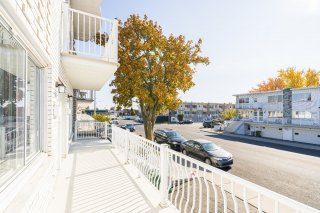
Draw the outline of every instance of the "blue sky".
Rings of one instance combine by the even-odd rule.
[[[147,14],[149,18],[157,21],[162,27],[165,34],[185,35],[187,39],[197,40],[199,38],[203,38],[203,55],[208,56],[212,63],[208,66],[198,66],[194,79],[196,86],[179,97],[185,101],[220,102],[235,102],[233,94],[245,93],[258,83],[269,77],[275,76],[278,69],[285,68],[292,66],[301,69],[313,68],[320,71],[320,0],[199,0],[195,1],[187,0],[126,0],[122,1],[116,0],[103,0],[102,15],[108,18],[117,18],[124,20],[131,14]],[[97,93],[97,104],[99,108],[109,107],[113,105],[112,100],[111,89],[108,82],[102,90]]]

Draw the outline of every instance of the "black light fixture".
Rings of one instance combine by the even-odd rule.
[[[61,93],[65,93],[66,88],[64,88],[66,87],[62,84],[57,83],[56,86],[58,88],[58,92]]]

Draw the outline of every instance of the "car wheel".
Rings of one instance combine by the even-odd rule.
[[[188,154],[186,150],[182,150],[182,153],[187,156],[188,156]]]
[[[212,163],[210,159],[208,158],[206,158],[204,162],[209,165],[212,165]]]

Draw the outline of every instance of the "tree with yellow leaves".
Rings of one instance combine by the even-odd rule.
[[[294,68],[289,68],[285,69],[278,70],[278,74],[276,78],[270,78],[266,81],[261,82],[263,83],[258,84],[256,88],[254,88],[249,92],[259,92],[276,90],[280,90],[286,88],[297,88],[315,86],[320,86],[320,72],[317,71],[312,69],[308,69],[306,72],[303,70],[297,70]]]
[[[115,78],[110,84],[115,88],[111,91],[114,95],[113,99],[115,103],[129,108],[135,100],[139,104],[144,122],[144,127],[146,138],[153,140],[153,131],[156,117],[158,114],[167,110],[174,110],[182,103],[178,96],[179,91],[185,92],[191,88],[194,84],[193,79],[193,75],[196,71],[195,66],[199,64],[209,65],[209,58],[200,56],[201,50],[201,38],[198,42],[188,41],[181,35],[176,37],[172,35],[166,36],[163,34],[162,29],[156,22],[150,21],[146,15],[143,19],[137,15],[131,15],[124,23],[119,25],[119,60],[120,66],[115,74]]]
[[[306,87],[315,86],[319,86],[320,78],[320,72],[316,72],[318,71],[312,69],[308,69],[305,73],[305,85]]]

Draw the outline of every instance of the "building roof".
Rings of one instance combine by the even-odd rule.
[[[284,90],[272,90],[272,91],[256,92],[239,94],[232,95],[235,96],[251,95],[259,94],[263,94],[272,93],[281,92]],[[296,88],[292,88],[290,89],[296,91],[299,90],[314,89],[320,89],[320,86],[315,86],[317,87],[310,87]]]

